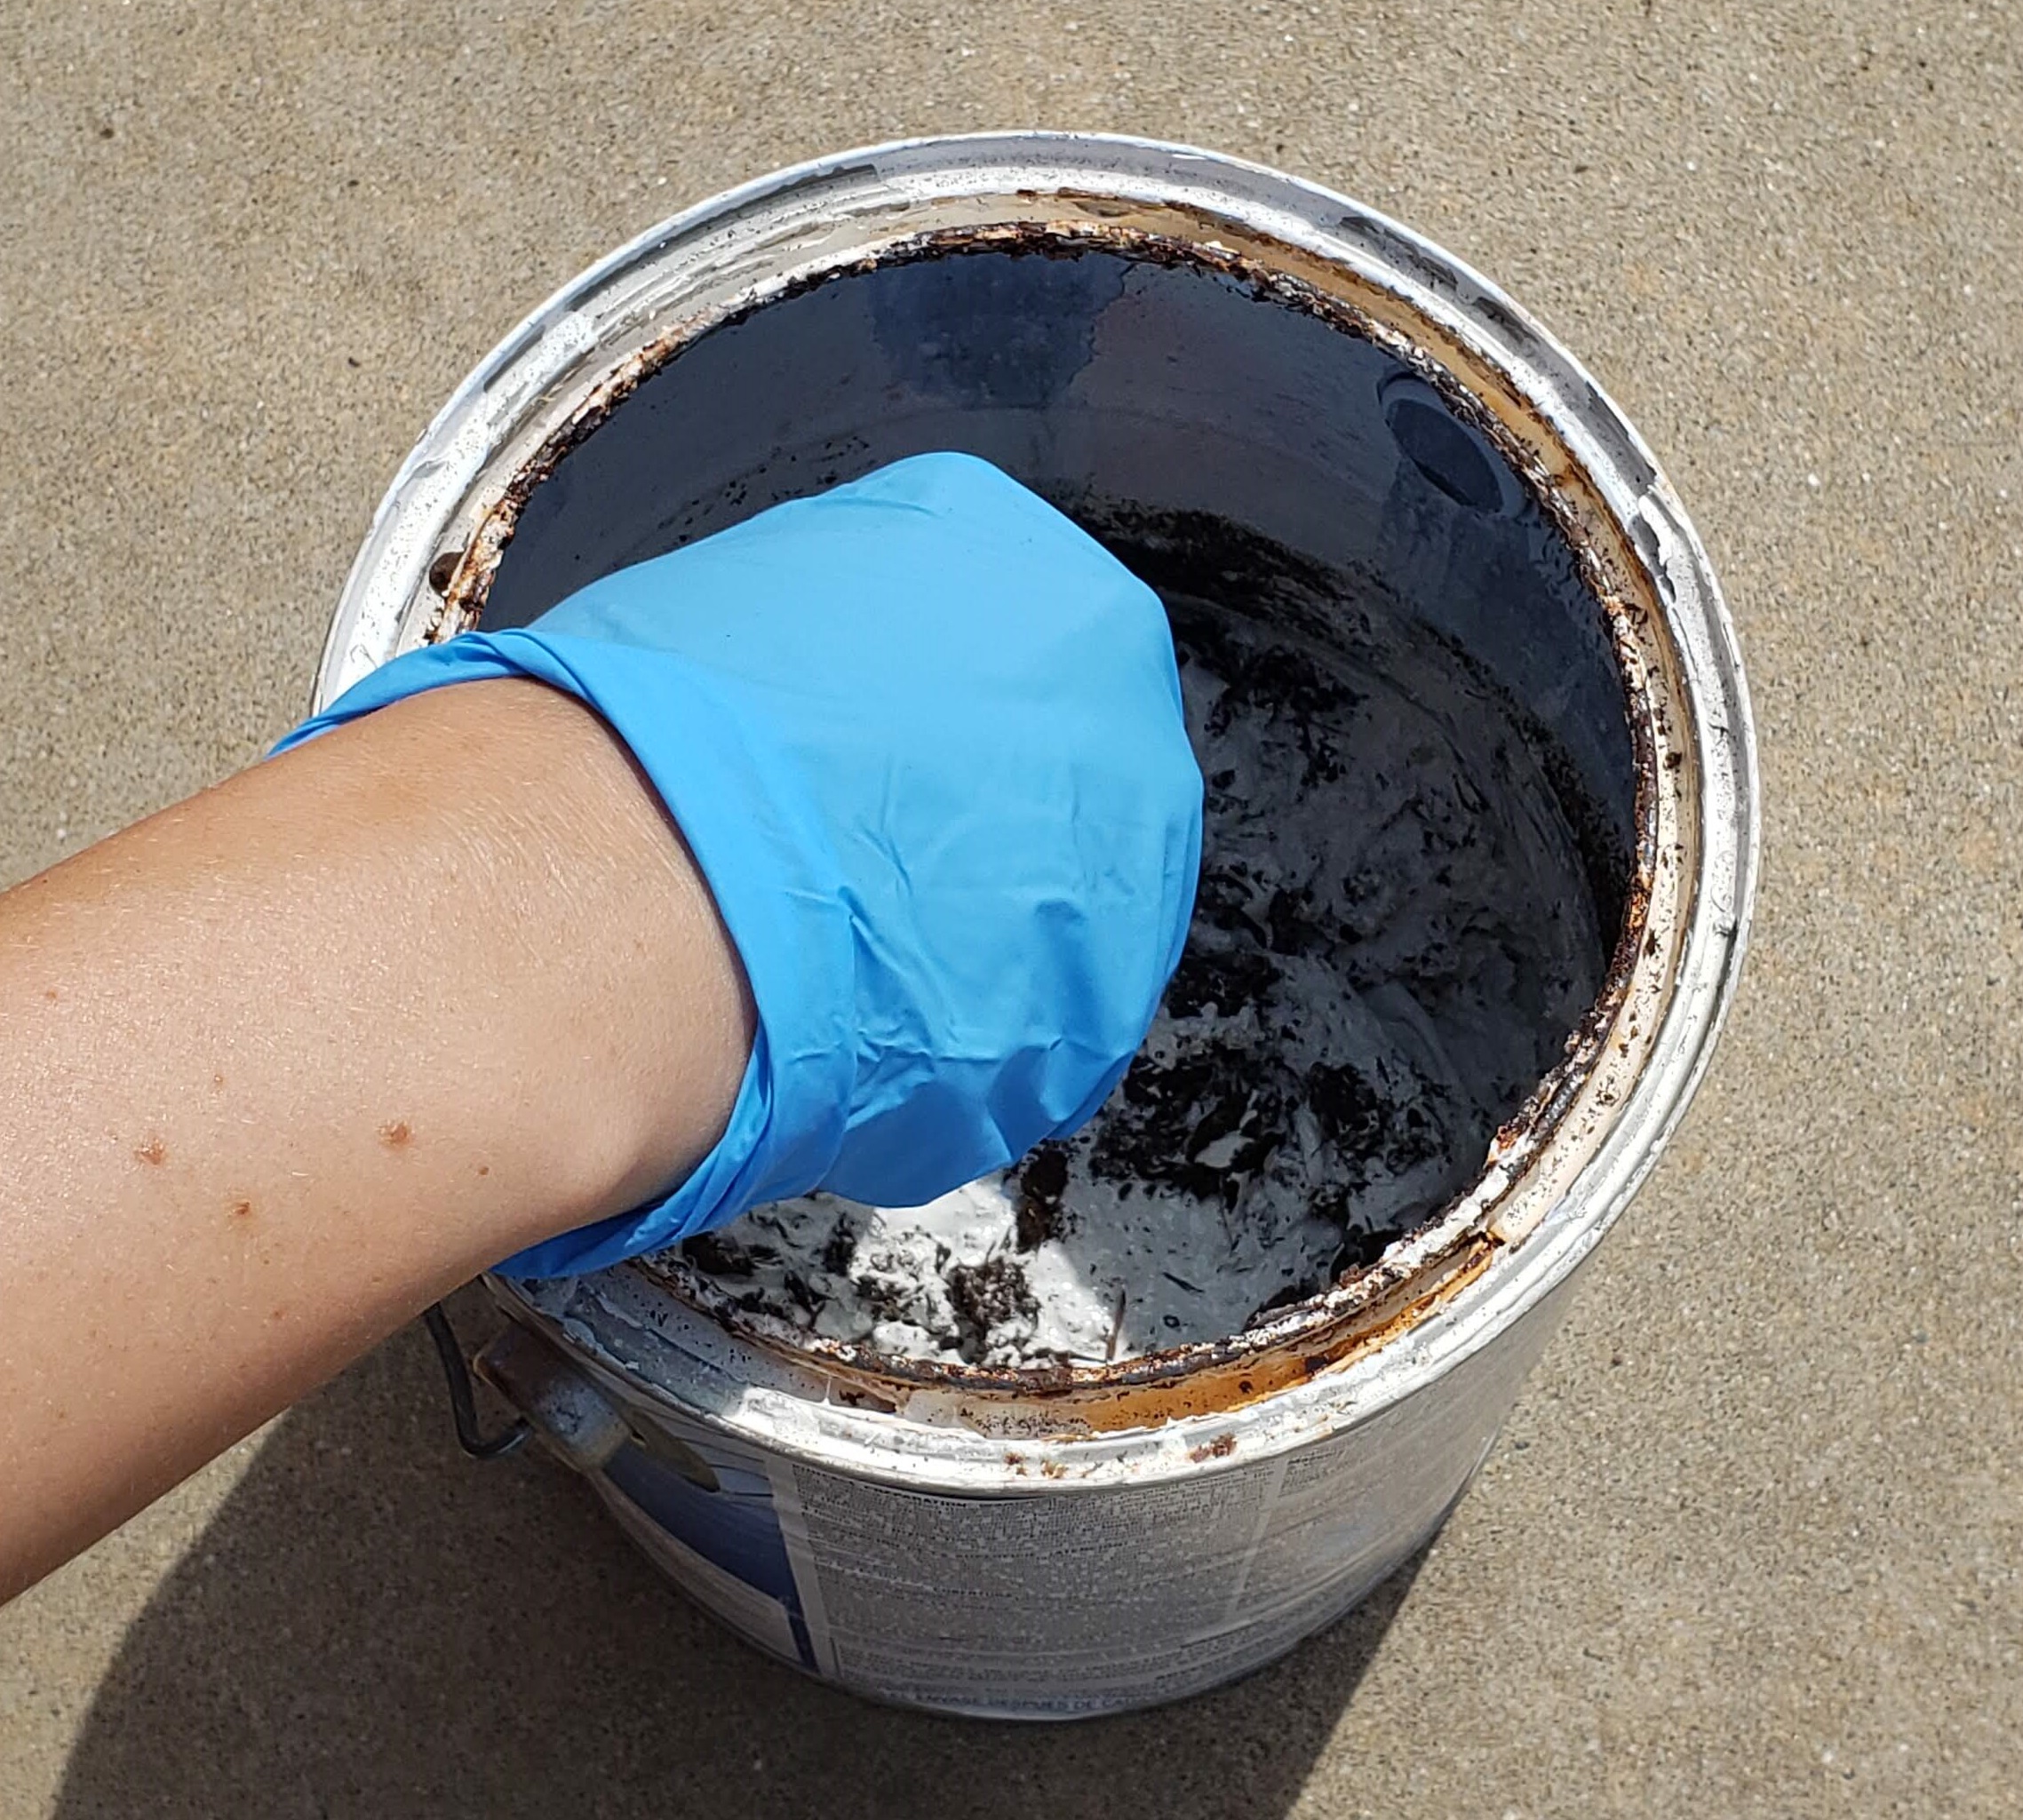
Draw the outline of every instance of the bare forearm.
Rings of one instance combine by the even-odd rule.
[[[752,1014],[734,953],[684,848],[618,745],[587,711],[530,682],[461,685],[397,704],[152,819],[0,897],[0,1449],[12,1480],[0,1508],[0,1597],[6,1596],[147,1501],[474,1272],[536,1240],[632,1205],[684,1173],[722,1129],[749,1047]]]

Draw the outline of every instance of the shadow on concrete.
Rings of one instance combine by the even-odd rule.
[[[1151,1713],[1045,1729],[956,1721],[876,1707],[810,1682],[738,1642],[683,1601],[627,1546],[585,1489],[538,1456],[476,1466],[455,1452],[435,1359],[418,1327],[403,1333],[284,1419],[200,1540],[134,1625],[99,1693],[69,1766],[57,1814],[76,1820],[145,1813],[222,1820],[406,1816],[800,1816],[829,1820],[1104,1820],[1284,1816],[1413,1585],[1415,1558],[1342,1623],[1236,1688]]]

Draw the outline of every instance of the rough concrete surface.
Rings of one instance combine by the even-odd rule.
[[[1745,989],[1712,1077],[1665,1164],[1601,1254],[1493,1460],[1430,1554],[1356,1617],[1234,1690],[1151,1715],[1033,1734],[877,1711],[776,1670],[665,1593],[568,1480],[534,1458],[482,1469],[455,1455],[426,1345],[405,1334],[0,1615],[0,1815],[690,1814],[813,1816],[2000,1815],[2023,1800],[2023,1140],[2018,1134],[2023,854],[2023,22],[2013,5],[1410,4],[1269,5],[769,0],[479,6],[19,1],[0,12],[0,878],[11,880],[248,759],[299,713],[332,600],[379,490],[441,397],[533,299],[676,205],[808,153],[912,132],[1028,123],[1145,131],[1274,162],[1395,212],[1498,278],[1589,361],[1667,462],[1731,592],[1762,720],[1765,881]]]

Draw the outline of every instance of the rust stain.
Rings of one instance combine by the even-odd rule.
[[[447,596],[464,553],[461,549],[445,551],[438,554],[431,564],[427,573],[428,584],[436,594]]]
[[[955,1414],[987,1432],[1016,1410],[1042,1434],[1103,1432],[1235,1410],[1358,1359],[1415,1323],[1477,1277],[1502,1247],[1492,1235],[1478,1232],[1420,1270],[1407,1270],[1383,1260],[1313,1301],[1285,1311],[1270,1327],[1102,1365],[1057,1364],[1016,1369],[883,1356],[858,1345],[810,1337],[784,1323],[743,1310],[724,1291],[668,1255],[636,1260],[628,1267],[665,1285],[744,1341],[758,1345],[799,1371],[817,1371],[832,1387],[877,1394],[887,1407],[902,1408],[920,1394],[955,1395]]]
[[[1224,1433],[1210,1442],[1189,1450],[1189,1458],[1195,1463],[1201,1463],[1212,1458],[1227,1458],[1237,1450],[1237,1438],[1233,1431]]]
[[[839,1384],[830,1387],[834,1400],[851,1408],[870,1409],[887,1414],[897,1412],[898,1403],[890,1396],[862,1387]]]

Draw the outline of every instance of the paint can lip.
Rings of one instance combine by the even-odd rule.
[[[1348,1369],[1442,1308],[1457,1336],[1474,1325],[1459,1305],[1528,1307],[1571,1270],[1621,1209],[1691,1097],[1732,993],[1755,885],[1757,783],[1747,697],[1732,632],[1703,551],[1648,450],[1585,370],[1493,286],[1411,230],[1306,181],[1217,154],[1124,136],[1022,132],[905,140],[823,158],[763,178],[673,218],[609,256],[534,312],[466,379],[426,433],[386,497],[346,584],[324,658],[320,700],[416,638],[416,609],[432,568],[446,583],[437,631],[480,600],[489,578],[470,560],[507,489],[527,471],[524,446],[501,462],[524,415],[557,385],[591,398],[625,282],[713,243],[720,262],[745,227],[763,255],[768,214],[820,218],[824,198],[886,196],[896,209],[960,195],[1028,197],[1067,211],[1093,242],[1129,237],[1117,213],[1165,208],[1193,224],[1203,255],[1334,267],[1370,314],[1365,327],[1416,343],[1381,313],[1388,298],[1424,331],[1422,382],[1478,404],[1469,377],[1499,384],[1525,422],[1485,413],[1484,425],[1549,498],[1576,491],[1622,598],[1597,595],[1612,612],[1620,655],[1642,640],[1647,740],[1639,751],[1639,872],[1654,889],[1673,869],[1662,949],[1643,893],[1585,1038],[1593,1067],[1564,1067],[1503,1134],[1472,1195],[1357,1277],[1248,1332],[1109,1365],[1014,1371],[899,1360],[766,1326],[646,1262],[632,1273],[696,1303],[787,1372],[814,1365],[878,1400],[1041,1403],[1064,1421],[1109,1428],[1226,1411]],[[1590,1093],[1641,981],[1646,993],[1641,1061],[1604,1106]],[[1581,1111],[1589,1094],[1579,1156],[1546,1195],[1535,1179]],[[470,529],[453,574],[441,576],[442,544],[460,521]],[[651,370],[709,323],[705,313],[642,370]],[[1442,364],[1441,354],[1474,362],[1468,376]]]

